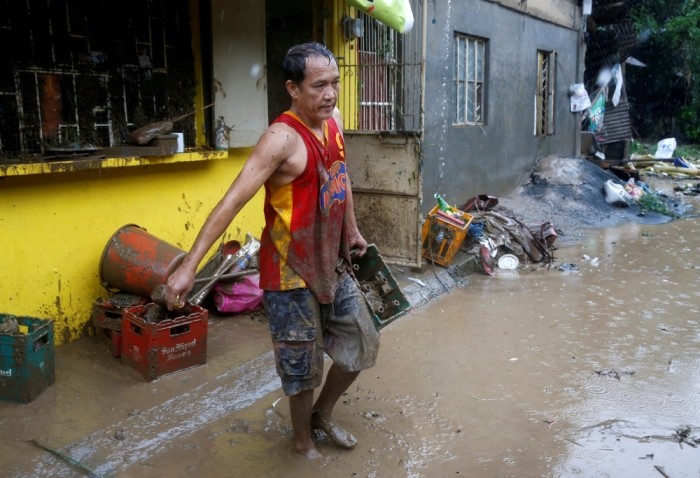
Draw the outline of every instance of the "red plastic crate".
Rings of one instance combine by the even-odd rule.
[[[118,293],[107,299],[101,298],[97,299],[93,304],[92,321],[92,325],[99,328],[121,331],[122,325],[122,314],[124,309],[130,307],[148,304],[148,299],[130,294]]]
[[[189,314],[156,322],[150,322],[145,319],[161,309],[156,303],[149,304],[127,308],[123,312],[121,362],[141,373],[148,382],[162,376],[206,363],[208,320],[208,310],[195,305],[189,305]]]
[[[115,358],[120,358],[122,351],[122,333],[123,332],[107,328],[100,328],[101,334],[110,351]]]

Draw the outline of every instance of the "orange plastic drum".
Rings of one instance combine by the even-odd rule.
[[[149,298],[154,287],[159,284],[165,283],[170,274],[181,264],[186,252],[152,235],[139,226],[131,224],[122,227],[111,237],[106,246],[101,257],[99,274],[102,285],[109,290],[117,290]]]

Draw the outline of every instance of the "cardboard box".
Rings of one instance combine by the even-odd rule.
[[[190,311],[185,315],[170,318],[171,313],[166,314],[167,319],[151,322],[152,318],[163,310],[156,303],[147,304],[124,309],[121,336],[122,345],[121,362],[141,373],[148,382],[164,375],[206,363],[208,321],[208,310],[195,305],[188,305]]]
[[[22,332],[0,333],[0,400],[30,403],[55,381],[55,363],[54,324],[52,320],[29,317],[12,316],[7,314],[0,314],[0,319],[12,318],[17,321]]]

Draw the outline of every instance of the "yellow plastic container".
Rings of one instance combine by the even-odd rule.
[[[463,224],[458,224],[440,215],[438,206],[435,206],[428,215],[423,225],[422,232],[422,256],[430,261],[446,267],[450,265],[466,237],[469,226],[473,218],[470,214],[457,210],[456,216],[462,220]]]

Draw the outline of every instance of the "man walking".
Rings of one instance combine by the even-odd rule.
[[[316,42],[291,47],[283,62],[286,88],[291,97],[291,108],[275,119],[262,135],[240,173],[205,221],[191,249],[180,266],[168,279],[166,297],[170,309],[182,306],[181,300],[193,287],[197,267],[216,240],[222,235],[241,209],[261,187],[265,188],[264,214],[265,226],[261,237],[260,260],[260,281],[274,349],[277,369],[284,393],[288,396],[296,452],[313,459],[321,457],[313,441],[312,429],[322,429],[335,444],[351,449],[357,444],[354,436],[334,423],[332,416],[334,406],[361,371],[374,365],[379,347],[379,334],[351,271],[350,249],[364,255],[368,244],[358,230],[354,213],[352,192],[346,169],[342,121],[337,106],[340,77],[336,60],[327,48]],[[315,403],[314,390],[322,384],[325,351],[334,360]]]

